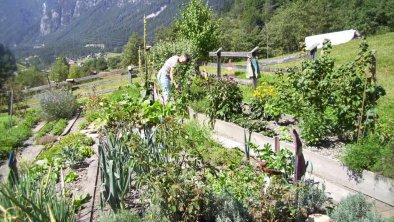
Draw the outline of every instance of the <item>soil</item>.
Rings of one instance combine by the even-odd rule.
[[[281,141],[285,141],[291,143],[292,143],[292,137],[291,132],[294,128],[297,132],[301,132],[298,121],[292,116],[290,115],[283,115],[277,122],[273,121],[267,121],[267,128],[274,131],[276,135],[280,138]],[[304,148],[335,160],[339,160],[339,159],[343,152],[345,145],[344,141],[340,141],[337,137],[328,137],[317,146],[309,146],[305,145],[305,141],[303,141],[303,148]],[[265,132],[260,132],[263,134]]]

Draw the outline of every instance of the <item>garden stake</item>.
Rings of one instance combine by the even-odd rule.
[[[249,144],[251,140],[251,136],[252,132],[249,130],[248,129],[249,136],[247,139],[246,132],[246,128],[244,131],[245,151],[246,157],[248,161],[250,158],[250,149]]]
[[[97,187],[99,174],[100,166],[100,158],[98,158],[97,169],[96,174],[95,185],[93,194],[92,203],[90,216],[90,220],[88,221],[92,222],[93,220],[94,205],[96,197]]]
[[[281,151],[280,150],[280,143],[279,138],[280,137],[276,136],[274,138],[274,148],[275,152]]]

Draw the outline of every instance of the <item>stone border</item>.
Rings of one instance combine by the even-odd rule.
[[[64,136],[68,134],[71,130],[75,123],[79,117],[81,113],[81,112],[82,111],[78,110],[75,116],[69,121],[67,126],[66,127],[63,131],[61,135],[59,136]]]
[[[348,175],[349,169],[341,164],[340,162],[326,157],[303,148],[303,152],[305,159],[310,162],[308,168],[311,168],[313,174],[328,181],[338,184],[371,197],[394,207],[394,180],[365,170],[362,173],[362,177],[358,181]],[[216,119],[214,129],[219,135],[229,138],[240,143],[244,143],[244,131],[245,129],[235,124]],[[274,144],[274,138],[267,137],[257,133],[252,133],[251,137],[251,141],[256,144],[263,144],[267,143]],[[195,119],[204,124],[209,124],[209,117],[203,114],[194,112],[193,110],[189,109],[190,117]],[[293,144],[280,141],[280,146],[288,149],[294,153],[294,148]]]

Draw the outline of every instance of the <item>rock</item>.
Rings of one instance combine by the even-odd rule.
[[[43,165],[47,164],[47,161],[45,160],[38,160],[34,163],[38,165]]]
[[[313,215],[309,215],[309,216],[306,220],[306,222],[331,222],[330,216],[329,218],[327,215],[319,214],[311,214]]]

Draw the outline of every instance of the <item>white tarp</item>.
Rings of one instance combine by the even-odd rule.
[[[337,45],[345,43],[350,41],[355,38],[360,36],[360,33],[356,30],[346,30],[344,31],[334,32],[311,36],[306,37],[305,39],[306,49],[310,49],[317,44],[318,49],[319,47],[320,49],[323,45],[324,40],[326,39],[330,40],[332,45]]]

